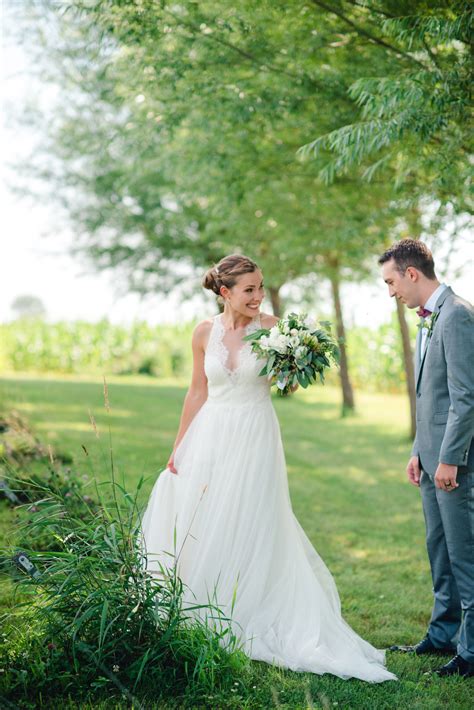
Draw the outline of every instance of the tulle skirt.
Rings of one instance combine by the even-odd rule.
[[[152,491],[142,522],[142,541],[146,548],[148,569],[154,574],[177,561],[178,573],[186,588],[187,601],[191,604],[217,603],[224,614],[230,618],[232,627],[244,650],[251,658],[293,670],[322,674],[328,672],[345,679],[352,677],[374,682],[397,679],[385,668],[384,654],[359,637],[342,618],[339,596],[332,576],[308,539],[293,513],[289,496],[286,467],[279,426],[271,401],[268,397],[258,404],[241,405],[206,402],[193,420],[176,452],[175,461],[177,476],[166,469],[159,476]]]

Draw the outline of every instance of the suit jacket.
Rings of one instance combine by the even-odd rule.
[[[458,465],[460,471],[474,471],[474,310],[471,304],[454,294],[450,287],[440,295],[432,315],[438,314],[426,344],[424,355],[420,354],[421,328],[417,334],[415,364],[416,394],[416,434],[411,454],[419,457],[421,468],[430,474],[434,474],[439,463]]]

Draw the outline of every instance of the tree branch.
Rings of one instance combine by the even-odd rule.
[[[354,0],[344,0],[347,2],[361,9],[366,10],[390,19],[394,19],[395,15],[372,7],[366,4],[362,4]]]
[[[389,19],[395,19],[398,17],[392,14],[372,7],[368,5],[364,5],[360,3],[355,0],[344,0],[352,5],[361,9],[364,9]],[[427,42],[425,37],[423,37],[422,40],[423,45],[427,53],[435,66],[441,71],[441,67],[437,57],[429,46]]]
[[[366,37],[371,41],[399,55],[404,57],[417,64],[422,68],[426,69],[424,64],[409,54],[377,37],[366,30],[360,27],[353,21],[347,17],[339,10],[326,4],[320,0],[311,0],[311,2],[322,9],[334,14],[351,27],[360,35]]]
[[[172,16],[177,23],[203,38],[217,43],[237,53],[248,61],[266,69],[270,72],[286,76],[299,82],[304,82],[309,83],[320,90],[326,92],[327,86],[313,79],[306,74],[296,74],[287,70],[278,67],[258,58],[249,52],[216,35],[214,31],[210,34],[204,34],[198,26],[184,20],[168,9],[163,9],[165,13]],[[338,96],[347,100],[346,91],[335,90]]]
[[[439,71],[441,71],[441,67],[439,63],[437,58],[427,43],[425,38],[423,37],[422,41],[425,48],[428,54],[432,61]]]

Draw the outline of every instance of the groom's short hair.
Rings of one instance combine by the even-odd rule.
[[[378,262],[381,265],[393,259],[396,265],[397,270],[404,274],[409,266],[414,267],[424,274],[428,279],[432,280],[436,279],[434,267],[434,260],[431,252],[427,246],[421,241],[407,238],[396,242],[381,255]]]

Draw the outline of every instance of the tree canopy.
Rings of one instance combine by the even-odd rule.
[[[363,175],[369,180],[384,168],[392,173],[397,184],[412,184],[417,195],[424,194],[454,203],[459,210],[469,209],[469,158],[472,153],[472,63],[471,52],[473,11],[471,2],[393,2],[365,3],[365,10],[368,20],[379,24],[383,35],[401,50],[395,62],[397,72],[381,73],[375,64],[372,74],[361,76],[350,85],[349,94],[360,109],[358,119],[321,135],[303,147],[302,152],[306,155],[329,151],[332,159],[328,161],[321,172],[322,177],[329,182],[352,167],[365,163],[367,167]],[[411,56],[411,62],[400,61],[402,54]]]
[[[58,159],[40,170],[57,196],[61,196],[89,254],[99,266],[126,267],[133,288],[144,291],[171,286],[177,270],[168,266],[178,258],[194,265],[206,265],[229,251],[246,250],[262,262],[269,282],[276,287],[298,275],[323,268],[335,252],[344,252],[346,269],[364,270],[364,257],[388,237],[413,196],[402,188],[396,195],[390,181],[374,180],[368,186],[356,167],[328,188],[318,177],[324,162],[299,160],[297,151],[314,131],[327,135],[353,119],[358,108],[349,88],[373,66],[384,76],[396,76],[398,64],[409,70],[414,62],[412,55],[382,41],[368,28],[372,20],[365,9],[350,3],[350,19],[316,1],[292,7],[283,2],[243,3],[212,2],[175,4],[140,1],[97,0],[73,3],[65,13],[63,4],[41,2],[41,12],[48,7],[57,33],[43,32],[53,78],[60,84],[65,99],[44,150]],[[49,20],[35,15],[39,27]]]

